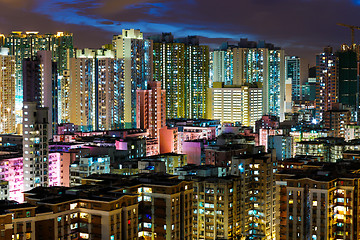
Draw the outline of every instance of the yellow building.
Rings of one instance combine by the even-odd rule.
[[[219,178],[215,177],[213,178],[199,178],[194,181],[194,193],[193,206],[194,216],[193,239],[238,239],[241,235],[240,210],[240,195],[241,181],[240,177],[227,177]]]
[[[255,126],[255,122],[260,119],[263,114],[262,93],[262,89],[255,86],[239,86],[225,85],[219,82],[213,82],[213,88],[208,88],[207,93],[207,118],[212,119],[219,119],[221,123],[240,123],[244,126]]]
[[[16,132],[15,119],[15,57],[13,56],[1,55],[2,51],[0,49],[0,134],[10,134]]]
[[[162,88],[166,90],[166,103],[167,119],[176,118],[205,118],[206,114],[206,90],[209,86],[209,46],[199,45],[199,39],[195,37],[189,37],[182,39],[174,40],[172,35],[163,34],[160,38],[152,37],[154,42],[153,49],[153,72],[154,81],[162,81]]]
[[[16,97],[15,100],[16,122],[21,124],[22,118],[23,86],[23,59],[31,58],[36,56],[37,52],[42,50],[51,51],[52,61],[57,62],[57,74],[61,86],[66,86],[70,79],[67,77],[68,71],[68,64],[69,60],[73,55],[73,37],[72,33],[63,32],[59,32],[52,34],[39,34],[38,32],[30,31],[25,32],[17,31],[13,31],[12,33],[0,36],[0,41],[1,45],[9,49],[9,54],[15,56],[15,93]],[[61,115],[59,120],[64,122],[63,116]],[[60,95],[59,101],[65,99]],[[64,106],[61,103],[60,107]],[[60,113],[63,113],[60,108]]]
[[[276,239],[276,211],[277,205],[276,201],[277,197],[276,182],[275,173],[277,169],[276,153],[273,148],[272,151],[262,152],[254,149],[253,152],[233,157],[231,164],[231,175],[241,176],[242,186],[235,191],[239,194],[242,200],[239,203],[239,207],[241,211],[239,222],[241,225],[241,232],[243,236],[247,236],[251,239],[271,240]]]

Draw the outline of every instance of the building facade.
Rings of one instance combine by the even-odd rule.
[[[214,82],[229,82],[234,85],[244,85],[245,83],[254,84],[254,83],[263,88],[263,114],[272,114],[284,119],[284,110],[286,69],[285,60],[285,51],[275,47],[271,44],[267,44],[264,42],[259,42],[259,43],[247,41],[247,39],[241,39],[237,46],[226,45],[223,49],[215,50],[212,54],[212,67]]]
[[[137,115],[136,106],[137,103],[136,98],[136,90],[143,90],[147,89],[147,82],[152,80],[152,41],[144,39],[140,30],[131,29],[129,30],[122,30],[122,35],[113,35],[112,46],[115,52],[115,57],[118,61],[120,58],[123,62],[122,70],[123,70],[122,78],[123,90],[121,99],[123,99],[123,114],[124,116],[122,120],[125,128],[136,128]]]
[[[243,86],[239,87],[235,86],[224,86],[223,83],[213,82],[213,88],[208,88],[207,113],[207,118],[212,119],[218,119],[222,123],[236,123],[240,124],[244,126],[250,126],[255,127],[255,122],[262,117],[263,111],[263,100],[262,89],[255,86]]]
[[[0,119],[0,134],[7,134],[16,133],[15,114],[15,92],[16,88],[15,81],[15,57],[7,55],[7,50],[0,49]]]
[[[301,81],[300,74],[300,58],[296,56],[287,56],[285,57],[286,65],[286,79],[290,80],[291,84],[291,91],[292,101],[300,100],[301,99],[301,95],[300,82]]]
[[[48,118],[50,126],[49,137],[50,139],[52,135],[57,133],[56,128],[58,121],[58,84],[57,63],[52,61],[51,51],[38,51],[35,56],[23,60],[23,67],[22,71],[23,77],[23,95],[24,102],[36,102],[40,107],[44,107],[48,108]]]
[[[286,171],[277,175],[278,181],[278,186],[280,190],[280,226],[279,239],[359,239],[359,234],[356,230],[359,223],[358,218],[354,219],[359,209],[359,205],[354,192],[358,191],[359,174],[346,174],[340,176],[327,170],[328,175],[324,175],[319,172],[304,174],[304,171],[296,173],[295,171]]]
[[[176,118],[205,118],[206,114],[206,91],[209,86],[209,50],[208,46],[199,45],[199,39],[191,36],[183,39],[173,39],[172,35],[164,34],[158,38],[153,37],[154,45],[153,49],[154,73],[154,80],[162,82],[162,88],[166,90],[166,103],[167,119]]]
[[[213,177],[204,178],[200,178],[194,179],[194,188],[193,211],[194,216],[193,239],[242,239],[240,217],[241,215],[240,211],[241,194],[240,196],[241,181],[239,177],[233,177],[211,178]]]
[[[15,74],[16,84],[15,82],[16,89],[15,93],[16,97],[16,101],[15,105],[17,118],[16,119],[17,123],[21,123],[23,95],[23,80],[22,63],[23,59],[31,58],[36,56],[37,52],[42,50],[51,51],[52,60],[57,63],[58,67],[57,69],[58,77],[61,78],[66,73],[69,59],[73,53],[73,37],[72,33],[60,32],[53,34],[38,34],[38,32],[17,32],[15,31],[10,34],[4,36],[3,46],[10,49],[9,54],[15,56]]]
[[[36,102],[24,102],[23,109],[24,116],[23,123],[23,173],[24,171],[23,177],[24,191],[27,191],[35,187],[42,186],[46,187],[49,186],[49,143],[49,136],[48,132],[51,131],[49,126],[48,117],[48,108],[39,107]]]
[[[85,131],[118,129],[124,126],[124,91],[122,66],[123,60],[116,59],[113,51],[104,49],[84,49],[76,51],[75,56],[70,62],[70,76],[71,82],[70,87],[69,118],[72,123],[79,126],[79,129]]]
[[[273,150],[266,153],[262,152],[253,154],[253,153],[236,156],[232,158],[232,163],[230,171],[232,175],[240,176],[243,183],[247,183],[243,187],[237,190],[240,194],[242,201],[240,201],[240,209],[242,209],[242,213],[239,221],[241,225],[241,234],[251,239],[276,239],[276,196],[275,174],[277,167],[277,163],[275,151]]]
[[[159,138],[159,129],[165,126],[166,122],[166,91],[161,89],[161,82],[155,81],[149,81],[148,84],[148,90],[137,90],[137,128],[145,129],[149,129],[149,136],[153,138]]]
[[[332,53],[332,48],[329,47],[324,49],[324,52],[316,56],[316,101],[315,105],[316,109],[316,118],[318,121],[322,121],[324,116],[324,112],[331,110],[333,105],[338,102],[338,66],[336,54]]]

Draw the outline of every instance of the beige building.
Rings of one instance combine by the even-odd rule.
[[[123,90],[122,95],[124,109],[123,110],[123,117],[122,121],[125,128],[136,128],[137,115],[136,108],[137,101],[136,100],[136,90],[141,89],[147,89],[147,82],[152,80],[152,63],[153,65],[152,56],[152,41],[143,39],[143,33],[136,29],[123,29],[121,35],[113,35],[112,46],[115,52],[115,57],[118,61],[120,58],[123,62],[122,71]]]
[[[263,102],[262,89],[255,86],[243,86],[239,87],[235,86],[227,86],[222,83],[218,82],[213,82],[213,88],[208,88],[207,109],[207,118],[212,119],[219,119],[221,123],[240,123],[245,126],[255,126],[255,122],[260,119],[263,114]]]
[[[240,219],[238,220],[241,225],[241,235],[251,237],[254,239],[270,240],[275,239],[277,234],[276,229],[276,214],[277,202],[276,204],[277,195],[275,174],[277,166],[275,149],[267,153],[253,150],[253,153],[249,153],[237,156],[232,158],[230,171],[232,175],[240,176],[242,184],[235,192],[239,192],[241,201],[240,201],[239,206],[241,213]]]
[[[10,134],[16,132],[15,119],[15,56],[8,56],[4,50],[5,49],[0,49],[0,134]]]
[[[108,130],[115,129],[123,125],[123,112],[121,106],[123,106],[122,100],[123,98],[121,84],[120,72],[119,68],[122,64],[121,60],[116,60],[114,51],[103,49],[84,49],[82,50],[77,50],[74,58],[70,59],[70,76],[71,80],[70,89],[70,100],[69,104],[70,110],[69,116],[70,122],[79,126],[81,130],[87,131],[98,130]]]
[[[194,182],[194,193],[193,206],[194,216],[193,239],[238,239],[241,235],[240,208],[241,194],[240,196],[241,181],[239,177],[225,177],[221,178],[197,178]]]
[[[318,171],[304,170],[290,170],[279,173],[277,177],[277,184],[280,190],[280,200],[279,211],[280,215],[279,240],[306,239],[329,239],[334,240],[349,239],[347,240],[359,239],[360,235],[357,229],[359,222],[358,216],[359,206],[358,196],[360,175],[353,170],[341,174],[335,171],[336,166],[332,165],[328,170],[319,169]]]
[[[193,218],[193,210],[192,206],[193,196],[193,185],[192,181],[185,181],[179,180],[175,177],[170,175],[144,174],[130,177],[115,175],[97,175],[91,176],[84,180],[85,183],[97,184],[107,186],[111,182],[112,186],[119,189],[118,193],[132,194],[137,197],[139,211],[139,215],[137,228],[138,232],[137,239],[151,240],[155,239],[162,240],[192,240]]]
[[[98,240],[107,239],[119,239],[124,240],[133,239],[137,239],[138,217],[138,204],[136,195],[114,193],[95,186],[84,188],[62,188],[58,187],[48,188],[36,188],[26,193],[25,199],[28,203],[18,204],[14,202],[1,202],[3,211],[0,216],[0,223],[3,219],[5,226],[4,234],[0,236],[0,240],[17,239],[21,240],[30,239],[94,239]]]

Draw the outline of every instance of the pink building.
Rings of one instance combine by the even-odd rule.
[[[18,155],[9,155],[7,156],[2,156],[2,160],[0,162],[0,179],[3,180],[8,181],[9,192],[8,197],[9,195],[9,200],[14,200],[20,203],[24,201],[23,190],[24,190],[23,185],[23,157]]]
[[[8,181],[9,193],[9,200],[14,200],[20,203],[24,201],[23,190],[24,192],[23,179],[24,178],[23,171],[23,156],[16,154],[10,155],[2,156],[0,162],[0,180]],[[69,186],[69,170],[70,162],[65,160],[61,158],[61,153],[49,153],[49,186]]]
[[[176,128],[168,128],[166,125],[165,127],[160,129],[159,131],[160,141],[160,154],[169,153],[179,153],[179,148],[178,133],[178,129]]]
[[[165,126],[166,122],[166,91],[161,89],[161,82],[157,81],[148,81],[148,90],[137,90],[137,128],[145,129],[149,129],[149,136],[152,138],[157,138],[159,134],[159,129]]]
[[[184,126],[182,131],[183,133],[184,141],[190,141],[194,140],[207,139],[207,140],[216,138],[216,134],[217,128],[215,127],[208,127],[188,126]]]
[[[158,155],[160,153],[159,144],[158,138],[147,138],[146,141],[146,156],[151,156]]]
[[[184,141],[182,145],[182,153],[187,155],[187,164],[190,164],[201,165],[201,158],[202,150],[204,147],[204,145],[202,141]]]
[[[64,186],[68,187],[69,186],[70,176],[70,172],[69,170],[71,162],[70,158],[65,157],[64,158],[63,153],[55,152],[57,153],[49,153],[49,186]]]
[[[255,128],[257,133],[259,130],[260,129],[275,129],[279,128],[280,122],[278,117],[270,115],[263,115],[262,118],[257,121],[256,120]]]
[[[57,134],[60,135],[68,134],[72,134],[77,131],[77,126],[72,123],[62,123],[57,126]]]
[[[257,145],[264,146],[265,146],[265,150],[267,153],[268,149],[268,140],[269,136],[282,135],[283,135],[283,130],[281,129],[268,129],[262,128],[264,129],[259,129],[259,144]]]
[[[63,135],[53,135],[53,141],[56,142],[75,142],[76,140],[76,135],[72,135],[68,134],[69,135],[65,134],[61,134]]]

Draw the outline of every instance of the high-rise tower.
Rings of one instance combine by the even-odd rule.
[[[162,88],[166,90],[166,104],[167,118],[204,118],[206,115],[206,92],[209,85],[209,50],[208,46],[199,45],[199,38],[192,36],[181,39],[174,39],[170,33],[159,36],[155,36],[151,38],[154,42],[154,80],[162,82]]]
[[[48,186],[49,180],[49,169],[48,144],[49,140],[48,135],[49,128],[48,117],[48,108],[42,108],[35,102],[24,102],[23,109],[23,156],[24,192],[38,186]]]
[[[224,44],[220,50],[216,50],[212,53],[213,57],[213,72],[212,74],[214,82],[220,81],[234,85],[255,84],[261,85],[263,89],[263,114],[268,114],[275,115],[284,120],[285,83],[285,51],[275,47],[271,44],[266,43],[262,41],[257,42],[247,41],[247,39],[241,39],[238,45],[232,45]]]
[[[38,51],[34,57],[23,60],[23,95],[24,102],[36,102],[39,106],[48,108],[48,120],[50,125],[48,135],[51,139],[52,134],[56,134],[56,126],[58,123],[58,92],[57,63],[52,61],[51,51]]]
[[[41,35],[36,32],[12,32],[11,34],[4,36],[3,45],[10,49],[9,54],[15,56],[15,67],[16,89],[16,119],[17,123],[21,123],[22,106],[23,98],[23,92],[22,63],[23,59],[35,57],[38,51],[44,50],[51,51],[52,60],[56,62],[58,67],[57,70],[58,77],[61,78],[66,74],[69,58],[72,57],[73,51],[73,37],[71,33],[58,32],[57,34],[47,34]]]
[[[0,49],[0,134],[8,134],[16,132],[15,119],[15,60],[14,56],[7,55],[8,49]]]
[[[286,79],[288,79],[291,83],[292,89],[291,91],[292,101],[300,100],[301,96],[300,87],[300,58],[296,56],[287,56],[285,57],[286,65]]]
[[[324,48],[324,52],[316,56],[316,119],[321,122],[323,119],[324,112],[331,110],[333,105],[338,102],[338,64],[336,55],[332,51],[331,47]]]
[[[338,59],[339,81],[338,85],[339,87],[338,91],[339,97],[339,102],[345,107],[351,109],[352,120],[359,119],[357,113],[359,106],[357,106],[359,103],[359,91],[358,66],[358,62],[356,49],[350,47],[346,45],[342,45],[341,50],[337,53]]]
[[[147,82],[152,80],[152,41],[143,39],[143,35],[139,30],[131,29],[129,30],[123,30],[121,35],[114,35],[112,43],[115,51],[115,57],[118,59],[122,59],[123,63],[123,76],[122,74],[124,90],[123,94],[124,104],[124,118],[123,120],[125,128],[135,128],[137,119],[136,112],[136,90],[147,88]]]
[[[166,110],[165,106],[166,98],[166,91],[161,89],[161,82],[155,81],[149,81],[147,90],[137,90],[137,128],[149,129],[150,133],[150,137],[157,138],[159,137],[159,129],[165,126],[166,122]]]
[[[74,58],[71,59],[70,66],[71,70],[70,75],[71,80],[69,98],[69,118],[71,122],[80,127],[83,131],[104,130],[117,129],[123,127],[124,123],[124,100],[124,85],[122,76],[123,72],[123,63],[122,59],[115,59],[115,55],[112,50],[100,49],[84,49],[82,50],[77,50]]]

